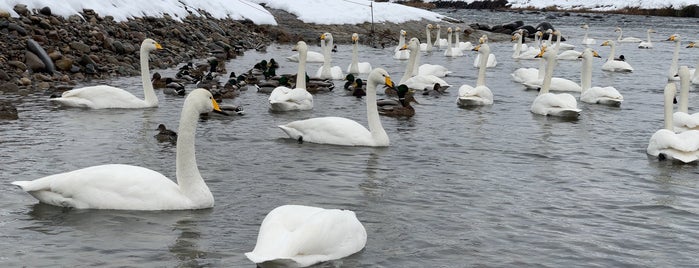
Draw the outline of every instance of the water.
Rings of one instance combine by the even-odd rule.
[[[606,15],[602,21],[576,16],[550,20],[580,51],[581,21],[590,21],[590,37],[598,40],[595,48],[605,59],[610,48],[599,46],[604,38],[615,39],[614,26],[623,26],[625,35],[645,38],[645,30],[652,24],[657,31],[654,50],[639,50],[632,43],[617,46],[617,54],[624,54],[636,71],[629,74],[600,72],[604,59],[594,59],[593,85],[612,85],[626,97],[620,109],[580,103],[581,119],[571,122],[530,114],[529,107],[537,92],[526,91],[508,76],[515,68],[537,65],[532,61],[513,62],[511,43],[490,44],[499,64],[488,70],[486,82],[495,94],[494,106],[468,110],[457,108],[455,101],[459,85],[475,83],[477,70],[472,67],[475,51],[462,58],[448,59],[438,52],[422,56],[422,63],[437,63],[448,67],[455,74],[444,79],[453,85],[446,97],[434,98],[418,96],[417,115],[410,119],[381,118],[392,143],[388,148],[354,148],[297,143],[286,138],[276,125],[304,118],[333,115],[348,117],[366,125],[364,102],[344,95],[342,90],[316,96],[313,111],[280,114],[268,112],[267,95],[249,91],[229,103],[244,105],[247,115],[201,120],[197,132],[197,157],[201,172],[217,200],[213,209],[194,211],[156,212],[69,210],[38,204],[32,197],[9,184],[13,180],[29,180],[51,174],[104,163],[121,163],[149,167],[174,179],[175,147],[154,140],[158,123],[176,128],[183,98],[159,95],[160,108],[140,110],[93,110],[55,108],[42,93],[19,97],[20,121],[0,121],[0,179],[0,265],[5,267],[112,266],[183,267],[255,267],[243,254],[254,248],[259,226],[266,213],[282,204],[298,204],[354,210],[369,232],[366,248],[357,254],[317,267],[494,267],[511,266],[557,267],[578,266],[603,267],[676,267],[697,265],[699,246],[699,196],[696,165],[680,165],[649,158],[644,151],[652,134],[662,126],[662,91],[674,44],[660,41],[675,33],[681,33],[686,41],[697,38],[696,19]],[[277,73],[295,73],[296,65],[282,59],[291,53],[291,45],[272,45],[264,55],[251,51],[227,64],[229,71],[243,72],[262,59],[276,58],[283,67]],[[504,23],[518,18],[535,25],[544,20],[542,14],[527,14],[462,11],[447,14],[470,21]],[[360,59],[384,68],[398,81],[407,62],[392,60],[392,50],[363,47]],[[554,75],[578,81],[580,62],[559,62]],[[340,45],[333,62],[345,69],[351,60],[351,46]],[[110,83],[127,88],[141,97],[139,78],[124,78]],[[680,65],[695,66],[699,50],[681,49]],[[695,86],[690,93],[690,104],[699,102]],[[308,73],[314,73],[320,64],[310,64]],[[157,70],[171,76],[176,70]]]

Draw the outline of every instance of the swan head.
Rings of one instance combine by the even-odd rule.
[[[615,43],[611,40],[607,40],[600,45],[602,46],[613,46],[614,44]]]
[[[591,49],[592,48],[585,48],[582,53],[577,57],[580,59],[590,56],[590,57],[594,57],[601,58],[601,57],[596,51]]]
[[[488,38],[487,35],[482,35],[479,39],[479,43],[482,44],[483,44],[488,42]]]
[[[686,48],[692,48],[696,47],[696,42],[693,41],[689,43]]]
[[[477,51],[481,54],[489,54],[490,50],[488,44],[483,43],[485,44],[480,44],[475,47],[471,50],[476,51]]]
[[[680,42],[681,38],[679,34],[674,34],[670,36],[666,41],[671,41]]]
[[[522,35],[518,32],[516,32],[512,35],[511,40],[512,42],[513,40],[513,42],[518,40],[520,39]]]
[[[326,32],[325,34],[324,32],[325,40],[329,40],[332,41],[333,39],[332,34],[328,32]]]
[[[400,33],[401,36],[407,36],[407,32],[405,30],[401,30]]]
[[[391,79],[390,76],[387,71],[381,68],[375,68],[369,75],[367,79],[369,81],[367,82],[372,82],[376,84],[382,84],[390,87],[394,87],[394,84]]]
[[[589,29],[589,25],[587,23],[583,23],[585,24],[582,24],[581,28],[585,29]]]
[[[452,33],[453,31],[451,27],[448,27],[447,29],[447,33]]]
[[[461,28],[457,26],[455,29],[455,32],[460,32],[461,30]]]
[[[163,49],[161,45],[153,39],[148,38],[144,40],[141,45],[141,50],[147,51],[149,52],[151,51]]]
[[[427,24],[426,29],[430,30],[434,28],[435,27],[431,24]]]
[[[437,24],[436,27],[438,30],[441,29],[441,25]]]
[[[657,31],[651,28],[650,27],[647,31],[647,33],[657,33]]]
[[[614,31],[615,32],[622,32],[622,29],[620,27],[616,27]]]
[[[192,91],[187,97],[184,102],[184,106],[193,106],[197,110],[199,114],[203,113],[207,113],[213,111],[222,112],[218,104],[211,93],[207,89],[201,88],[197,88]]]
[[[357,43],[359,39],[358,33],[353,33],[351,39],[353,43]]]
[[[402,50],[407,49],[416,51],[419,49],[420,43],[419,39],[414,37],[409,40],[409,42],[405,45],[403,46],[405,47],[400,49]]]
[[[299,52],[303,51],[307,51],[307,44],[303,41],[299,41],[292,49],[292,51],[299,51]]]
[[[537,58],[542,58],[546,55],[551,54],[549,53],[545,53],[550,50],[548,50],[546,45],[542,45],[540,49],[540,52],[534,57]]]

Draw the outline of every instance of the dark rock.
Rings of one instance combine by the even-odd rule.
[[[87,45],[80,41],[72,41],[74,42],[70,42],[70,47],[75,50],[79,51],[83,53],[88,53],[90,50],[90,46]]]
[[[17,83],[11,82],[8,82],[0,84],[0,92],[10,93],[14,93],[18,91],[19,89]]]
[[[0,80],[7,81],[11,80],[10,79],[10,76],[3,70],[0,70]]]
[[[18,4],[14,6],[13,10],[20,15],[25,17],[29,15],[30,14],[28,9],[26,5],[20,4]]]
[[[12,31],[16,31],[19,34],[23,36],[25,36],[27,35],[27,31],[21,26],[15,23],[9,23],[7,26],[8,30]]]
[[[0,102],[0,119],[9,120],[14,120],[18,119],[18,112],[16,108],[10,101],[3,100],[1,101]]]
[[[23,71],[27,70],[27,65],[19,61],[9,61],[6,63],[10,66],[15,67],[15,68],[20,70]]]
[[[51,9],[47,6],[48,7],[44,7],[39,10],[39,13],[46,16],[51,16],[52,14]]]
[[[125,54],[126,52],[126,51],[123,44],[119,41],[114,41],[112,44],[112,50],[117,53],[120,54]]]
[[[56,67],[61,71],[70,71],[73,65],[73,60],[71,59],[64,58],[62,59],[56,60]]]
[[[46,52],[37,42],[32,39],[28,39],[27,44],[29,51],[36,55],[44,65],[43,70],[49,73],[53,73],[55,71],[55,67],[52,60]]]

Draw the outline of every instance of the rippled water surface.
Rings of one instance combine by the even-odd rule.
[[[605,59],[610,48],[598,46],[604,39],[616,38],[613,27],[623,26],[625,35],[643,38],[649,25],[656,29],[654,50],[640,50],[633,44],[622,44],[616,48],[636,70],[629,74],[600,72],[604,59],[594,59],[593,85],[614,85],[626,98],[620,109],[579,103],[583,113],[578,121],[569,122],[530,114],[530,105],[537,94],[512,81],[509,74],[518,67],[536,67],[535,61],[512,61],[512,43],[491,43],[499,65],[488,70],[486,82],[496,96],[494,106],[477,109],[459,109],[454,101],[460,84],[475,84],[474,52],[453,60],[437,52],[422,56],[422,62],[445,65],[455,73],[444,79],[453,85],[446,96],[435,98],[418,96],[417,115],[410,119],[381,118],[392,143],[388,148],[354,148],[299,143],[286,139],[277,125],[304,118],[330,115],[348,117],[366,125],[364,103],[340,91],[316,95],[313,111],[280,114],[268,112],[267,95],[250,90],[227,102],[245,106],[245,116],[215,117],[200,121],[197,131],[197,159],[201,172],[216,198],[215,208],[197,211],[155,212],[68,210],[38,204],[32,197],[9,184],[12,180],[29,180],[52,174],[108,162],[146,166],[174,179],[175,147],[155,141],[156,126],[160,123],[176,128],[183,99],[158,93],[160,108],[140,110],[91,110],[58,108],[46,101],[47,95],[37,94],[19,97],[20,121],[0,121],[0,197],[0,267],[115,266],[200,266],[255,267],[243,254],[254,248],[259,225],[267,212],[282,204],[298,204],[354,210],[368,231],[367,248],[354,255],[318,267],[567,267],[574,266],[617,267],[621,266],[664,267],[696,266],[699,261],[699,191],[697,166],[659,162],[644,153],[650,136],[662,126],[662,93],[674,43],[660,41],[677,32],[687,40],[699,39],[696,19],[609,15],[597,20],[575,15],[549,20],[580,50],[581,22],[590,21],[590,37],[598,40],[595,48]],[[282,59],[291,53],[291,45],[272,45],[264,55],[251,51],[227,64],[229,71],[243,72],[262,59],[276,58],[283,67],[277,73],[294,73],[297,65]],[[470,21],[502,23],[518,19],[534,25],[544,20],[543,14],[458,11],[447,15]],[[392,49],[361,48],[360,59],[384,68],[398,81],[403,74],[406,62],[391,59]],[[578,81],[581,63],[561,61],[554,75]],[[351,58],[351,46],[340,45],[333,62],[345,69]],[[139,77],[109,81],[142,96]],[[681,49],[680,65],[697,65],[699,49]],[[694,86],[690,93],[690,112],[699,100]],[[314,73],[320,64],[310,64],[308,73]],[[156,70],[171,76],[176,70]]]

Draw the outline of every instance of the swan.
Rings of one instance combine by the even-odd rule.
[[[638,43],[642,42],[642,40],[638,38],[634,37],[628,37],[622,38],[623,32],[621,28],[620,27],[616,27],[615,30],[615,32],[619,32],[618,39],[617,37],[617,42],[622,43]]]
[[[668,72],[668,80],[679,80],[679,77],[677,76],[678,72],[678,64],[679,56],[681,41],[681,36],[678,34],[673,34],[665,41],[671,41],[675,42],[675,47],[673,51],[673,55],[670,68]]]
[[[646,152],[649,155],[657,157],[662,160],[663,159],[678,160],[685,163],[693,162],[699,160],[699,131],[695,130],[690,130],[679,133],[673,132],[673,101],[676,91],[676,86],[674,82],[668,82],[664,90],[664,128],[657,131],[651,136]]]
[[[416,60],[419,55],[417,49],[420,45],[418,38],[411,38],[405,48],[406,49],[410,50],[410,57],[406,67],[406,71],[404,75],[401,79],[399,84],[403,84],[407,85],[410,89],[423,90],[427,89],[428,90],[433,88],[435,84],[439,83],[444,90],[450,86],[447,82],[436,76],[431,74],[423,74],[413,75],[414,71],[416,68]]]
[[[306,89],[306,56],[308,48],[305,42],[299,41],[293,49],[299,53],[299,61],[295,87],[292,89],[284,86],[280,86],[276,88],[270,93],[269,102],[271,106],[270,110],[275,111],[309,110],[313,108],[313,97]]]
[[[306,267],[318,263],[342,258],[352,255],[365,247],[367,236],[366,230],[353,211],[336,209],[327,209],[316,207],[297,205],[283,205],[274,209],[267,214],[260,227],[255,248],[250,252],[244,253],[248,259],[264,267],[270,266],[277,267]]]
[[[653,29],[651,28],[647,30],[647,41],[643,41],[639,43],[638,48],[645,49],[649,49],[653,48],[653,45],[651,39],[651,33],[655,33],[657,32]]]
[[[447,43],[447,39],[445,39],[441,38],[441,27],[438,23],[436,26],[437,30],[435,41],[433,45],[435,47],[436,47],[441,50],[442,49],[443,49],[450,45],[451,44]]]
[[[426,27],[426,42],[421,44],[420,45],[419,47],[420,51],[425,52],[430,52],[434,49],[433,48],[431,41],[431,29],[433,29],[433,25],[431,24],[427,24]]]
[[[619,72],[631,72],[634,70],[626,61],[617,59],[615,57],[615,48],[616,50],[615,42],[611,40],[608,40],[601,44],[601,46],[610,46],[611,50],[608,58],[606,62],[602,65],[602,70],[606,71]]]
[[[456,57],[463,56],[463,53],[461,49],[457,47],[452,47],[452,39],[453,31],[451,27],[447,27],[447,41],[449,45],[448,45],[446,51],[445,49],[444,55],[448,57]]]
[[[473,46],[471,42],[460,42],[459,40],[462,32],[460,27],[456,27],[455,30],[454,37],[455,35],[455,44],[460,50],[464,51],[468,51],[472,50],[474,46]]]
[[[316,73],[316,78],[326,79],[341,80],[345,77],[342,73],[340,66],[331,66],[332,60],[331,51],[333,47],[333,38],[331,33],[326,32],[321,36],[321,40],[325,41],[324,58],[325,59],[322,66],[318,70]]]
[[[487,58],[487,65],[485,65],[489,68],[496,67],[497,65],[497,61],[495,55],[491,53]],[[479,64],[480,60],[480,53],[478,53],[474,60],[474,62],[473,66],[477,68],[481,65]],[[479,42],[480,44],[484,44],[488,42],[488,38],[487,35],[483,35],[480,39],[479,37]]]
[[[123,89],[106,85],[91,86],[64,91],[60,97],[50,98],[49,101],[54,102],[67,107],[77,107],[95,109],[124,108],[129,109],[158,107],[158,100],[150,79],[148,61],[150,52],[155,50],[162,49],[162,45],[151,39],[145,39],[142,43],[140,49],[140,56],[141,76],[144,95],[144,99],[140,99],[127,91]]]
[[[353,43],[352,58],[352,63],[348,66],[347,71],[349,73],[356,74],[365,73],[369,73],[372,69],[370,62],[358,62],[358,43],[359,37],[357,33],[353,33],[351,38]]]
[[[485,84],[486,64],[483,60],[480,65],[476,84],[476,88],[468,85],[462,85],[459,89],[457,100],[457,105],[461,107],[478,106],[489,105],[493,104],[493,95],[490,89]],[[473,49],[483,56],[487,55],[491,52],[488,44],[480,44]]]
[[[402,47],[405,46],[405,39],[407,35],[407,33],[405,30],[401,30],[400,33],[398,46],[394,49],[394,54],[393,58],[396,59],[401,60],[405,60],[409,58],[409,52],[405,50],[401,50]]]
[[[542,46],[541,52],[538,56],[546,60],[546,67],[543,84],[538,95],[534,100],[531,107],[531,112],[535,114],[556,116],[560,117],[575,118],[579,116],[581,110],[577,108],[577,101],[571,94],[565,93],[556,94],[548,92],[550,91],[553,69],[556,64],[556,59],[557,51],[554,49],[547,51],[546,46]]]
[[[688,130],[699,130],[699,113],[689,114],[688,111],[688,99],[690,83],[690,74],[689,70],[687,66],[681,66],[678,71],[680,79],[680,95],[678,103],[678,111],[673,114],[674,132],[682,132]]]
[[[581,85],[582,90],[581,93],[580,100],[587,103],[600,104],[618,107],[623,101],[623,96],[613,87],[591,87],[592,67],[592,63],[593,57],[601,58],[600,57],[597,52],[587,47],[580,56],[582,58]]]
[[[512,58],[519,59],[535,59],[535,57],[538,53],[538,52],[535,48],[531,47],[529,47],[525,49],[522,43],[522,31],[518,31],[513,34],[511,41],[516,41],[517,43],[515,45],[515,50],[512,56]]]
[[[585,33],[584,35],[581,43],[584,45],[592,45],[596,44],[596,40],[588,37],[589,27],[590,26],[586,23],[582,25],[581,28],[585,29]]]
[[[295,121],[279,126],[288,136],[301,142],[307,142],[323,144],[329,144],[349,146],[359,146],[384,147],[389,145],[389,138],[382,126],[377,108],[377,103],[376,92],[378,84],[393,85],[389,75],[384,69],[376,68],[369,75],[367,80],[366,95],[366,102],[368,129],[355,121],[350,119],[339,117],[321,117]]]
[[[315,63],[324,63],[325,59],[324,52],[324,46],[325,42],[321,39],[321,46],[322,44],[321,52],[309,51],[307,51],[306,56],[306,62]],[[299,62],[299,53],[297,53],[293,55],[286,58],[288,61],[293,62]],[[321,37],[322,39],[322,34]]]
[[[565,50],[561,52],[557,55],[557,60],[578,60],[580,55],[582,54],[582,52],[576,51],[571,48],[572,49]],[[553,31],[553,33],[556,37],[557,38],[556,43],[556,50],[560,51],[560,49],[565,45],[560,42],[561,38],[561,34],[559,30],[557,30]]]
[[[565,91],[580,92],[582,88],[577,83],[567,79],[556,77],[552,77],[550,83],[549,90],[554,91]],[[537,79],[524,81],[522,84],[524,85],[526,89],[540,89],[544,83],[545,79],[542,72],[541,68],[548,69],[550,66],[540,64],[540,68],[537,74]],[[560,42],[560,33],[556,30],[551,34],[557,36],[557,40],[555,48],[548,51],[550,52],[558,51],[558,45]],[[545,50],[546,46],[541,47]],[[537,57],[541,57],[540,53]],[[558,55],[555,57],[558,58]]]
[[[30,181],[15,181],[11,184],[18,186],[43,203],[56,206],[83,209],[153,210],[176,210],[209,208],[214,206],[214,200],[213,196],[199,172],[196,161],[194,143],[196,126],[200,114],[215,110],[220,111],[218,105],[211,94],[205,89],[195,89],[187,96],[182,109],[177,139],[176,170],[177,184],[157,171],[142,167],[122,164],[110,164],[94,166],[63,173],[56,174]]]

